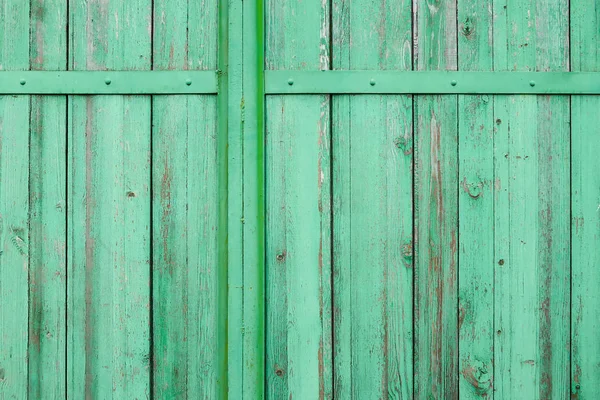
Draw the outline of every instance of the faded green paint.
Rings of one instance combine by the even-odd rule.
[[[474,1],[330,0],[305,4],[292,1],[92,0],[81,2],[0,0],[5,17],[0,27],[0,398],[357,398],[498,398],[594,398],[600,381],[598,331],[598,260],[600,184],[598,177],[598,13],[592,1],[478,0]]]
[[[225,231],[226,224],[221,225],[218,194],[220,169],[219,158],[219,130],[217,124],[217,98],[213,96],[153,96],[152,106],[153,130],[152,136],[153,252],[153,375],[153,395],[158,398],[223,398],[225,390],[219,361],[224,359],[222,340],[227,340],[219,326],[220,304],[220,282],[225,283],[221,272],[226,272],[219,262],[219,233]],[[154,18],[153,70],[214,70],[217,66],[217,44],[218,34],[217,1],[160,0],[154,2]]]
[[[574,399],[590,399],[597,396],[600,385],[600,342],[597,337],[600,327],[600,253],[598,244],[600,240],[600,160],[598,153],[600,146],[600,112],[600,99],[597,97],[571,96],[571,242],[572,256],[571,295],[572,299],[571,332],[572,349],[570,370],[571,374],[571,392]],[[571,67],[573,71],[600,71],[600,33],[598,29],[600,22],[600,9],[594,1],[585,1],[571,2],[571,24],[570,28],[571,42]]]

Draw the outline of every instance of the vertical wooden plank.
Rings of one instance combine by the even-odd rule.
[[[331,300],[330,163],[330,133],[329,96],[315,96],[269,96],[265,105],[269,118],[266,123],[266,302],[266,389],[268,398],[332,398],[331,356]],[[270,1],[266,2],[266,69],[329,69],[329,6],[327,1],[304,4],[293,1]]]
[[[70,208],[68,325],[68,397],[73,398],[148,398],[150,394],[150,139],[151,124],[150,98],[146,96],[74,96],[69,100],[69,199]],[[91,0],[86,2],[70,1],[70,67],[74,70],[148,70],[151,62],[151,0],[120,1]]]
[[[459,196],[458,203],[460,240],[458,281],[459,287],[459,393],[461,399],[493,398],[494,288],[494,204],[493,95],[478,96],[460,95],[458,99],[459,127]],[[492,67],[492,2],[488,0],[469,1],[458,0],[458,69],[468,71],[490,71]]]
[[[265,120],[264,71],[265,65],[265,5],[263,0],[245,0],[242,6],[242,24],[241,28],[243,40],[242,47],[242,88],[243,96],[240,106],[242,114],[241,120],[243,151],[243,316],[243,369],[242,390],[245,397],[263,400],[266,396],[266,329],[265,325],[266,303],[265,295],[266,289],[265,236]]]
[[[216,96],[154,96],[152,149],[153,157],[153,313],[154,395],[160,398],[218,398],[217,380],[219,375],[219,341],[218,312],[218,246],[217,237],[219,212],[217,146]],[[154,70],[216,70],[217,24],[217,1],[196,2],[185,0],[162,0],[154,2]]]
[[[30,210],[30,254],[29,349],[29,398],[44,399],[64,398],[66,394],[66,239],[66,214],[67,210],[66,195],[66,111],[67,99],[63,96],[33,96],[31,103],[30,164],[30,190],[29,194]],[[65,70],[67,65],[67,25],[66,4],[60,0],[31,1],[31,70]]]
[[[334,347],[335,397],[364,399],[395,398],[412,398],[413,323],[412,204],[412,100],[410,96],[391,96],[336,96],[333,100],[333,183],[334,217],[333,221],[334,251]],[[383,2],[335,0],[333,4],[333,69],[385,70],[390,69],[408,70],[412,68],[411,39],[411,2],[403,0]]]
[[[569,366],[569,330],[565,322],[569,320],[569,198],[566,189],[569,185],[569,100],[564,96],[497,96],[495,102],[495,117],[499,123],[495,137],[496,213],[496,257],[497,261],[495,291],[495,375],[494,384],[498,398],[565,398],[568,394]],[[521,1],[507,0],[494,3],[496,19],[494,23],[494,70],[568,71],[568,1]]]
[[[227,25],[219,29],[227,29],[227,48],[219,47],[223,51],[227,51],[227,85],[228,163],[228,289],[229,293],[228,302],[228,398],[243,398],[244,394],[243,380],[245,371],[244,364],[244,253],[245,242],[243,234],[244,224],[244,203],[243,199],[244,189],[243,131],[245,104],[243,89],[243,78],[244,68],[243,49],[244,37],[242,29],[243,25],[243,3],[221,0],[221,4],[227,2]],[[220,7],[219,12],[223,13],[224,8]],[[255,42],[252,37],[249,42]],[[262,381],[260,387],[265,387]]]
[[[418,96],[415,101],[416,132],[415,137],[415,268],[416,273],[415,296],[415,398],[440,398],[458,395],[457,283],[458,241],[458,189],[457,96],[445,96]],[[416,15],[415,38],[417,42],[415,70],[457,70],[456,50],[456,0],[445,2],[416,1]]]
[[[598,243],[600,239],[600,177],[600,160],[598,156],[600,149],[599,133],[600,119],[600,98],[596,96],[572,96],[571,104],[572,110],[571,163],[572,185],[571,189],[572,211],[571,231],[572,249],[572,302],[571,307],[572,337],[571,389],[574,398],[589,399],[596,397],[600,386],[600,344],[597,333],[600,329],[600,279]],[[571,2],[571,53],[572,71],[600,72],[600,35],[598,28],[600,21],[600,10],[594,0]]]
[[[0,396],[4,398],[21,398],[27,393],[28,379],[28,299],[29,239],[28,207],[29,171],[29,126],[30,100],[29,96],[0,96],[0,305]],[[29,70],[29,3],[18,0],[0,0],[0,9],[4,15],[10,15],[10,18],[3,18],[0,24],[0,70]]]

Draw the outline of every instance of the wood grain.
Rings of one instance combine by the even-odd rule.
[[[0,396],[7,398],[19,398],[28,392],[28,273],[30,265],[29,256],[29,222],[29,130],[30,100],[29,96],[0,96],[0,305]],[[11,10],[11,18],[2,18],[0,25],[0,70],[29,70],[29,3],[18,0],[0,0],[0,10]]]
[[[29,197],[30,207],[30,222],[29,319],[29,398],[45,399],[66,397],[66,327],[67,242],[66,153],[67,128],[66,123],[67,98],[63,96],[32,96],[31,101]],[[65,2],[57,0],[31,1],[31,70],[65,70],[67,66],[67,8]]]
[[[571,332],[572,346],[571,371],[571,388],[572,398],[589,399],[596,397],[600,386],[600,343],[597,339],[600,326],[600,298],[599,294],[600,279],[598,242],[600,238],[600,177],[598,173],[600,166],[599,150],[600,102],[598,96],[572,96],[571,101],[571,190],[572,212],[571,229],[572,251],[572,276]],[[600,71],[600,47],[598,27],[600,22],[600,11],[595,1],[570,2],[571,63],[572,71]]]
[[[458,268],[458,134],[457,95],[441,96],[417,96],[415,102],[415,176],[414,180],[415,260],[416,281],[415,286],[415,398],[452,398],[458,394],[458,328],[457,324]],[[416,10],[416,55],[415,70],[457,70],[456,50],[456,1],[436,2],[418,1]]]
[[[266,397],[271,398],[332,398],[331,267],[331,210],[330,203],[331,179],[330,172],[331,142],[330,135],[329,96],[268,96],[266,105],[266,192]],[[266,69],[329,69],[329,7],[327,2],[304,4],[286,0],[266,1],[267,16],[266,27]]]
[[[218,202],[218,185],[216,96],[153,96],[152,164],[153,222],[153,352],[154,396],[161,398],[192,398],[211,399],[220,397],[217,384],[219,362],[218,317],[218,268],[217,258]],[[217,24],[217,1],[198,2],[183,0],[163,0],[154,2],[153,70],[216,70]]]
[[[74,96],[69,100],[69,194],[70,214],[69,261],[68,392],[70,398],[119,398],[142,399],[150,396],[150,180],[150,145],[151,113],[150,96]],[[135,0],[126,2],[92,0],[85,2],[70,1],[69,44],[70,68],[76,70],[149,70],[151,61],[151,23],[152,9],[150,0]]]
[[[412,136],[412,96],[358,96],[334,96],[333,101],[333,181],[334,339],[335,396],[342,398],[377,399],[382,398],[411,399],[413,388],[413,339],[412,184],[413,143]],[[390,69],[406,70],[412,68],[411,39],[411,2],[402,0],[385,2],[335,0],[332,7],[333,16],[332,39],[333,69],[385,70]]]
[[[459,167],[458,210],[459,223],[458,286],[459,293],[458,312],[459,348],[459,393],[461,399],[493,398],[494,375],[494,274],[496,263],[494,259],[494,124],[493,114],[494,104],[492,95],[459,95],[458,99],[459,131]],[[458,0],[458,52],[459,70],[470,71],[492,71],[493,16],[491,7],[492,2],[488,0],[472,1]]]
[[[567,397],[569,385],[569,329],[565,321],[569,321],[569,196],[565,189],[570,186],[569,167],[569,99],[564,96],[496,96],[494,117],[501,122],[495,136],[496,212],[496,259],[504,261],[496,270],[495,295],[495,380],[496,396],[503,398],[525,398],[538,399]],[[553,2],[519,1],[508,0],[493,3],[496,16],[494,24],[494,70],[548,71],[568,70],[568,5],[566,1]]]

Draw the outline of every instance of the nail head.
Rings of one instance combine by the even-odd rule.
[[[106,78],[105,80],[105,84],[108,85],[112,84],[111,83],[111,79],[110,78]]]
[[[536,85],[535,81],[530,81],[529,84],[532,88],[533,87]]]
[[[289,79],[288,80],[288,85],[292,86],[294,83],[293,79],[291,78]]]
[[[374,79],[371,79],[370,81],[370,85],[373,86],[375,86],[376,83]]]
[[[26,80],[25,79],[21,79],[20,82],[21,85],[25,85],[26,84]]]
[[[187,79],[186,81],[186,85],[189,86],[192,84],[192,80],[191,79]]]
[[[456,86],[457,85],[457,81],[456,80],[452,80],[451,83],[452,86]]]

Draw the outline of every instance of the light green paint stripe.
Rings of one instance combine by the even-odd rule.
[[[358,70],[344,71],[300,71],[279,70],[265,72],[265,94],[320,94],[324,93],[339,94],[600,94],[600,73],[548,72],[477,72],[455,71],[362,71]]]
[[[218,80],[216,71],[1,71],[0,76],[0,94],[63,94],[82,95],[91,94],[95,95],[108,94],[216,94],[218,90]]]

